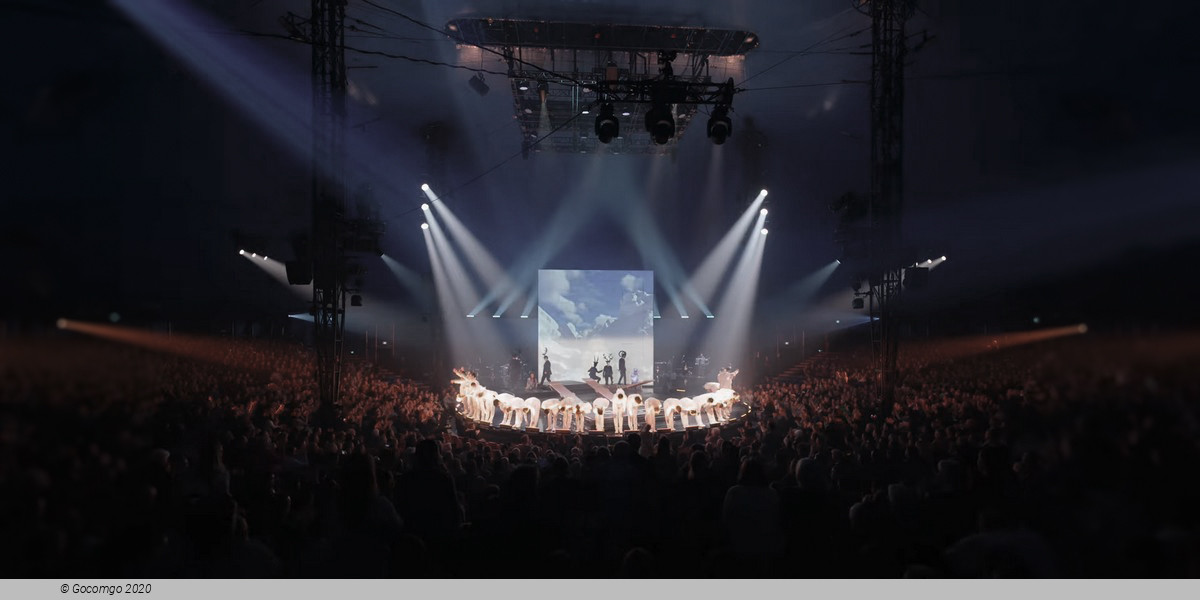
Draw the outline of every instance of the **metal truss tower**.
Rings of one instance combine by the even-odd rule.
[[[337,422],[339,389],[344,336],[346,297],[345,281],[346,269],[341,227],[345,212],[345,187],[343,172],[347,82],[344,52],[344,24],[346,0],[312,0],[309,27],[311,47],[313,98],[312,123],[314,151],[312,169],[312,244],[314,332],[319,397],[318,422],[329,427]]]
[[[872,56],[870,102],[871,135],[869,217],[870,229],[868,250],[871,294],[871,331],[874,356],[877,366],[881,418],[890,415],[898,381],[899,321],[904,269],[900,263],[901,237],[903,153],[904,67],[907,52],[905,26],[914,9],[914,0],[855,0],[856,7],[872,19]]]

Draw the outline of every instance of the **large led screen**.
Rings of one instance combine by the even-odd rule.
[[[653,372],[653,271],[595,270],[540,270],[538,280],[538,376],[544,378],[545,361],[549,361],[551,368],[550,380],[578,382],[591,378],[607,383],[606,368],[613,384],[631,384],[651,379]],[[622,381],[622,357],[625,369]]]

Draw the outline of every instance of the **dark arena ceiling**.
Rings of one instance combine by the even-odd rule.
[[[869,191],[871,23],[849,0],[699,3],[681,0],[521,1],[348,0],[345,43],[348,84],[344,170],[350,207],[364,206],[388,224],[381,250],[425,277],[430,265],[418,230],[422,183],[429,183],[502,266],[516,264],[537,241],[558,240],[539,260],[552,267],[655,268],[665,259],[685,274],[695,268],[760,188],[768,188],[770,241],[764,255],[760,299],[785,305],[788,287],[841,254],[830,204],[846,194]],[[2,101],[6,185],[0,238],[14,290],[2,300],[8,315],[143,314],[150,318],[304,308],[292,291],[248,265],[236,252],[244,245],[283,261],[295,256],[294,239],[310,228],[312,150],[311,52],[297,26],[311,9],[309,1],[164,0],[160,2],[5,2],[0,12],[25,56],[12,61]],[[1084,12],[1033,0],[999,3],[921,0],[908,23],[904,123],[904,240],[929,256],[950,256],[929,281],[928,305],[954,308],[1016,286],[1036,286],[1145,256],[1175,257],[1200,238],[1199,115],[1192,101],[1197,3],[1169,2],[1143,7],[1112,2]],[[675,103],[676,135],[663,145],[654,144],[645,130],[646,103],[632,90],[612,98],[620,134],[609,146],[597,142],[594,124],[610,61],[625,81],[661,75],[660,51],[675,52],[670,64],[677,80],[736,87],[729,110],[733,134],[719,147],[705,133],[716,104]],[[395,303],[394,313],[419,322],[423,310],[384,266],[368,264],[362,289]],[[557,210],[569,211],[562,230],[547,232]],[[828,289],[849,287],[840,274]]]

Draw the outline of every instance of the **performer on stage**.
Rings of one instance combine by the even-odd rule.
[[[551,369],[551,363],[548,358],[548,348],[545,348],[543,354],[542,377],[539,385],[544,386],[551,381],[552,370]]]
[[[619,374],[618,385],[623,385],[628,384],[626,372],[626,353],[623,349],[619,354],[618,372]]]
[[[606,355],[604,356],[606,364],[603,369],[604,385],[613,385],[613,369],[611,364],[612,356],[610,355]]]
[[[595,359],[592,366],[588,371],[588,376],[591,380],[596,381],[600,381],[598,365],[598,359]]]
[[[738,374],[740,370],[732,370],[731,364],[729,367],[723,368],[718,372],[718,381],[720,389],[732,389],[732,383],[734,378]]]

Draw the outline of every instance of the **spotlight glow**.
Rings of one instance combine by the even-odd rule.
[[[948,258],[944,255],[940,257],[942,261],[946,261],[947,259]]]
[[[430,191],[430,187],[427,183],[423,183],[420,187],[421,190],[426,192]]]
[[[255,257],[256,259],[257,255],[256,253],[255,253],[251,253],[251,257]]]
[[[760,232],[764,236],[768,234],[768,230],[766,228],[762,228]]]
[[[421,225],[421,229],[424,230],[428,230],[429,228],[429,227],[428,223],[422,223]]]
[[[265,255],[262,257],[264,261],[268,260],[268,257]]]
[[[765,198],[768,194],[768,190],[764,189],[762,189],[759,195]]]
[[[239,250],[239,255],[244,255],[246,254],[243,248]]]
[[[764,208],[763,208],[760,210],[760,214],[765,216],[766,215],[768,214],[768,209]]]
[[[426,203],[422,203],[421,206],[421,210],[426,211],[430,210],[429,209],[429,205]]]

